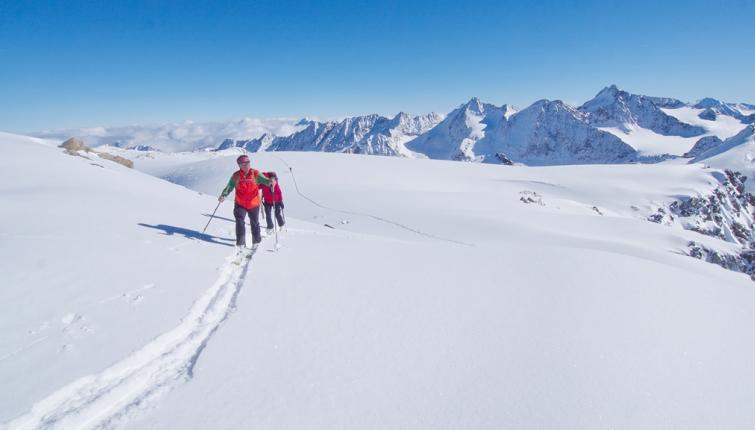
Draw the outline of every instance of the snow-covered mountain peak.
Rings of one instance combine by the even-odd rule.
[[[676,118],[665,113],[656,103],[660,103],[664,106],[675,106],[680,104],[679,100],[637,95],[618,89],[614,84],[600,92],[593,98],[578,108],[581,112],[588,114],[588,122],[597,127],[617,128],[627,134],[636,126],[649,130],[657,134],[668,136],[692,137],[701,135],[707,132],[704,128],[683,123]]]
[[[424,115],[412,116],[404,112],[400,112],[390,120],[387,128],[395,129],[403,133],[418,135],[428,130],[436,125],[443,120],[444,117],[434,112]]]
[[[373,114],[345,118],[339,121],[332,121],[323,123],[315,121],[308,122],[305,128],[289,136],[276,138],[268,145],[246,145],[251,150],[292,151],[312,151],[357,153],[361,154],[401,156],[415,156],[403,146],[406,142],[433,127],[442,120],[442,116],[435,113],[414,117],[402,112],[391,118],[387,118],[381,115]]]
[[[391,119],[397,123],[403,123],[408,121],[412,118],[411,117],[410,115],[402,111],[395,115],[395,116]]]
[[[712,98],[704,98],[700,100],[693,106],[696,108],[700,109],[704,109],[716,107],[720,106],[724,103],[716,99]]]
[[[597,94],[595,98],[615,98],[622,93],[626,93],[618,88],[616,84],[612,84],[602,89],[598,94]]]
[[[623,111],[627,111],[626,104],[630,94],[625,91],[620,90],[616,85],[611,85],[598,92],[594,98],[584,103],[578,110],[589,113],[596,113],[601,114],[609,109],[616,111],[620,109]],[[619,104],[619,108],[615,107]]]
[[[635,154],[635,150],[615,136],[591,126],[587,121],[587,114],[582,112],[560,100],[552,100],[542,99],[512,116],[503,129],[493,147],[494,153],[504,153],[514,161],[534,165],[582,163],[617,163],[631,161]]]
[[[697,102],[693,107],[697,109],[704,109],[699,115],[699,118],[711,121],[715,121],[718,115],[726,115],[737,119],[744,123],[755,123],[755,111],[751,109],[751,106],[743,103],[731,103],[723,102],[713,98],[704,98]]]
[[[469,101],[451,112],[431,130],[408,143],[408,148],[434,159],[474,160],[480,158],[476,148],[477,143],[486,138],[491,131],[497,129],[501,123],[507,121],[503,108],[483,102],[475,96]],[[433,119],[440,118],[435,115]]]
[[[504,118],[508,120],[512,115],[516,114],[519,110],[519,109],[514,106],[508,104],[504,104],[501,108],[504,116]]]
[[[618,101],[623,101],[629,94],[621,90],[615,85],[613,84],[604,88],[600,91],[590,100],[584,103],[580,108],[580,110],[594,110],[600,107],[614,104]]]
[[[566,113],[576,118],[582,119],[586,116],[584,113],[560,100],[554,100],[542,99],[535,102],[527,108],[517,113],[516,116],[529,117],[545,115],[560,114]]]
[[[486,104],[482,102],[479,98],[473,97],[464,105],[463,105],[466,111],[474,113],[480,115],[484,114],[486,106]]]

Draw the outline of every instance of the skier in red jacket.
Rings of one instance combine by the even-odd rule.
[[[273,207],[275,208],[275,215],[279,229],[282,229],[285,224],[285,219],[282,212],[284,207],[282,193],[277,180],[277,176],[275,172],[269,172],[266,174],[271,181],[270,185],[262,186],[263,203],[265,212],[267,233],[271,235],[274,231],[274,227],[271,214]]]
[[[259,190],[259,185],[268,186],[272,184],[268,177],[257,170],[250,167],[250,161],[248,155],[241,155],[236,159],[240,169],[233,173],[227,185],[222,192],[218,199],[221,203],[235,188],[234,214],[236,225],[236,243],[238,247],[245,247],[245,219],[248,215],[251,223],[252,241],[252,248],[256,249],[261,239],[261,234],[259,220],[259,209],[260,201]]]

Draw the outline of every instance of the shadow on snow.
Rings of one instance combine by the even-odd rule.
[[[232,239],[214,236],[209,234],[204,234],[198,231],[179,227],[161,224],[153,225],[142,223],[138,223],[138,225],[145,227],[163,231],[163,234],[168,235],[181,235],[190,239],[196,239],[220,245],[229,246],[233,246],[232,244],[221,242],[223,241],[236,242]]]
[[[222,220],[230,222],[235,223],[235,220],[233,219],[223,217],[216,215],[206,214],[202,214],[203,216],[213,218]]]

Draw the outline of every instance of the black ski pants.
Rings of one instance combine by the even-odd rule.
[[[265,214],[266,218],[266,229],[273,229],[274,227],[271,215],[272,209],[274,205],[275,211],[275,216],[279,227],[284,226],[285,222],[282,212],[283,206],[283,202],[277,202],[273,203],[264,203]]]
[[[245,218],[248,216],[250,220],[252,237],[253,244],[261,242],[261,234],[259,220],[259,206],[251,209],[244,208],[237,203],[234,203],[234,214],[236,226],[236,244],[242,246],[246,244],[245,237]]]

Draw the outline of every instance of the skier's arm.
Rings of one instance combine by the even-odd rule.
[[[228,183],[221,193],[219,200],[221,202],[232,192],[235,187],[235,185],[234,176],[232,175]]]
[[[281,190],[279,185],[276,180],[273,192],[275,197],[281,204],[283,203],[283,199]]]
[[[260,184],[268,186],[271,185],[272,182],[268,176],[267,177],[265,173],[260,172],[257,176],[257,178],[256,182],[258,185]]]

